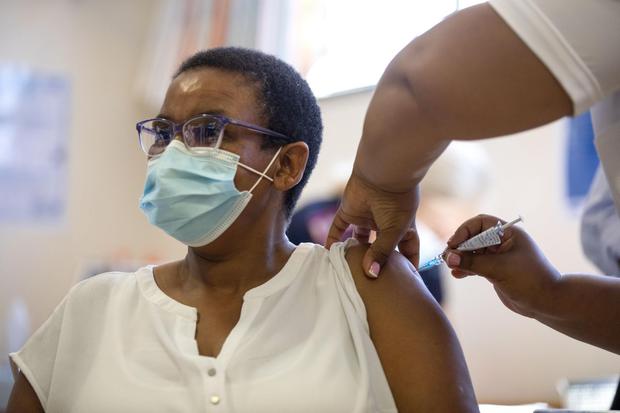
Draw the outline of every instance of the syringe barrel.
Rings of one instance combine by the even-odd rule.
[[[456,250],[463,251],[471,251],[495,245],[501,244],[501,236],[503,235],[503,231],[501,221],[495,226],[490,228],[465,241],[458,246]]]

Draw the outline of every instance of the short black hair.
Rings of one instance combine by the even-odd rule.
[[[300,195],[316,164],[322,140],[322,122],[320,110],[317,101],[308,84],[294,68],[276,57],[256,50],[234,47],[220,47],[197,52],[182,63],[174,76],[175,77],[188,70],[202,68],[213,68],[240,74],[257,85],[257,99],[263,106],[263,115],[267,123],[267,128],[307,144],[309,148],[309,156],[302,180],[286,193],[284,202],[286,217],[290,217]],[[262,149],[280,146],[288,142],[267,135]]]

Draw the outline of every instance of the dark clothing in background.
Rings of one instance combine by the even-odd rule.
[[[318,244],[322,244],[325,242],[330,226],[339,206],[340,198],[336,197],[334,198],[312,202],[295,211],[291,219],[291,221],[286,233],[290,241],[297,245],[304,242],[310,242]],[[438,303],[442,303],[443,298],[440,267],[434,267],[419,274],[429,291]],[[350,227],[345,234],[344,239],[348,238],[352,236],[352,231]]]

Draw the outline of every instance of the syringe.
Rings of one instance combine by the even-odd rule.
[[[459,244],[456,249],[460,251],[471,251],[495,245],[501,244],[501,239],[506,229],[523,220],[520,215],[518,218],[503,225],[499,220],[495,226],[488,229]],[[418,268],[419,272],[432,268],[445,262],[443,257],[447,250],[444,251]]]

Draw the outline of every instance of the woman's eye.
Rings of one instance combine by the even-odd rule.
[[[158,140],[160,140],[169,141],[171,138],[171,134],[170,130],[166,129],[161,129],[163,130],[157,130],[157,136]]]
[[[171,136],[171,129],[168,125],[155,123],[152,127],[155,133],[158,140],[162,139],[165,140],[170,140]]]

